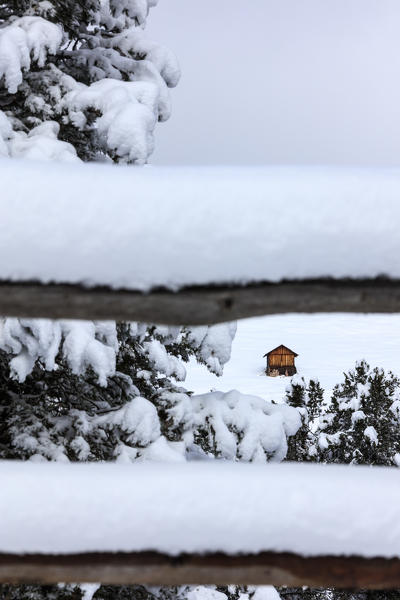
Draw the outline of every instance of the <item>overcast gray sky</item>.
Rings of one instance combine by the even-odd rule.
[[[182,65],[182,79],[179,87],[172,91],[174,114],[168,123],[159,125],[153,164],[218,164],[321,163],[368,165],[400,165],[400,0],[161,0],[149,17],[148,36],[174,50]]]

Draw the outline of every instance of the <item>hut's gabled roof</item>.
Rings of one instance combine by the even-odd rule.
[[[299,355],[287,347],[281,344],[281,345],[275,348],[269,352],[264,355],[264,357],[267,357],[271,354],[282,354],[280,355],[288,354],[292,355],[296,357]]]

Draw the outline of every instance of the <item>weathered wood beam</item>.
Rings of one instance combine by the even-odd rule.
[[[0,282],[0,315],[7,316],[36,318],[107,319],[175,324],[202,325],[270,314],[330,312],[376,313],[381,312],[387,313],[400,312],[400,282],[380,278],[368,280],[321,280],[289,281],[277,284],[265,283],[243,286],[219,287],[215,286],[188,288],[175,292],[160,290],[146,294],[127,290],[114,290],[107,288],[86,288],[82,286],[52,284]]]
[[[20,556],[0,554],[0,582],[17,584],[26,583],[37,583],[46,584],[81,581],[120,585],[135,584],[163,585],[206,584],[227,584],[271,585],[349,588],[380,589],[391,589],[400,588],[400,559],[325,556],[305,558],[294,554],[264,553],[255,555],[231,556],[215,554],[205,556],[187,555],[171,557],[153,552],[127,554],[88,554],[57,556],[42,555]]]

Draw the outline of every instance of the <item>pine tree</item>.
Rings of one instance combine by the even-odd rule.
[[[344,381],[335,386],[330,403],[327,407],[323,401],[323,391],[318,384],[312,382],[307,386],[303,379],[294,378],[287,392],[287,403],[298,408],[302,418],[302,425],[295,436],[289,438],[288,459],[300,461],[315,460],[326,463],[354,464],[400,466],[400,380],[391,373],[386,373],[380,368],[371,369],[366,360],[356,363],[355,368],[344,374]],[[357,590],[311,589],[281,588],[279,592],[282,600],[399,600],[400,591],[396,590],[381,591]]]
[[[291,382],[286,391],[286,403],[297,410],[301,419],[301,425],[296,434],[288,439],[288,451],[285,459],[295,461],[317,461],[318,451],[316,447],[317,439],[316,433],[317,427],[317,421],[323,409],[323,390],[318,381],[310,380],[307,384],[304,379],[297,376],[292,378]]]
[[[336,386],[333,393],[331,405],[321,421],[321,430],[319,444],[321,451],[321,459],[326,462],[377,465],[400,465],[400,438],[399,434],[400,416],[399,390],[400,382],[391,372],[387,374],[380,368],[371,369],[365,361],[357,363],[355,369],[344,375],[344,382]]]
[[[400,596],[400,592],[397,590],[347,590],[312,588],[280,588],[279,593],[281,600],[399,600]]]
[[[146,40],[143,31],[150,8],[156,4],[156,0],[60,0],[53,2],[46,0],[14,0],[0,4],[0,93],[0,155],[72,160],[103,160],[139,164],[146,162],[154,147],[154,131],[156,123],[168,119],[170,112],[170,101],[168,88],[176,85],[179,79],[179,69],[174,55],[165,48]]]

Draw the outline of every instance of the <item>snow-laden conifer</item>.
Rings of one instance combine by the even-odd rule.
[[[400,380],[391,373],[378,368],[371,369],[365,361],[359,361],[354,369],[345,374],[343,382],[335,387],[329,409],[321,417],[321,431],[318,442],[322,461],[330,462],[359,464],[400,466]]]
[[[317,460],[318,451],[316,447],[317,442],[318,418],[323,408],[323,390],[317,380],[309,380],[308,382],[302,377],[296,376],[292,378],[286,390],[286,403],[298,411],[301,421],[301,425],[294,436],[288,440],[288,445],[287,460],[302,461],[312,461]]]
[[[154,147],[154,132],[157,122],[167,120],[170,114],[170,98],[168,89],[178,83],[180,72],[175,56],[166,48],[148,40],[143,30],[150,8],[157,3],[153,0],[83,0],[79,2],[64,0],[55,2],[30,0],[25,2],[6,2],[0,5],[0,128],[0,151],[2,155],[53,159],[62,154],[65,159],[102,160],[139,164],[146,162]]]

